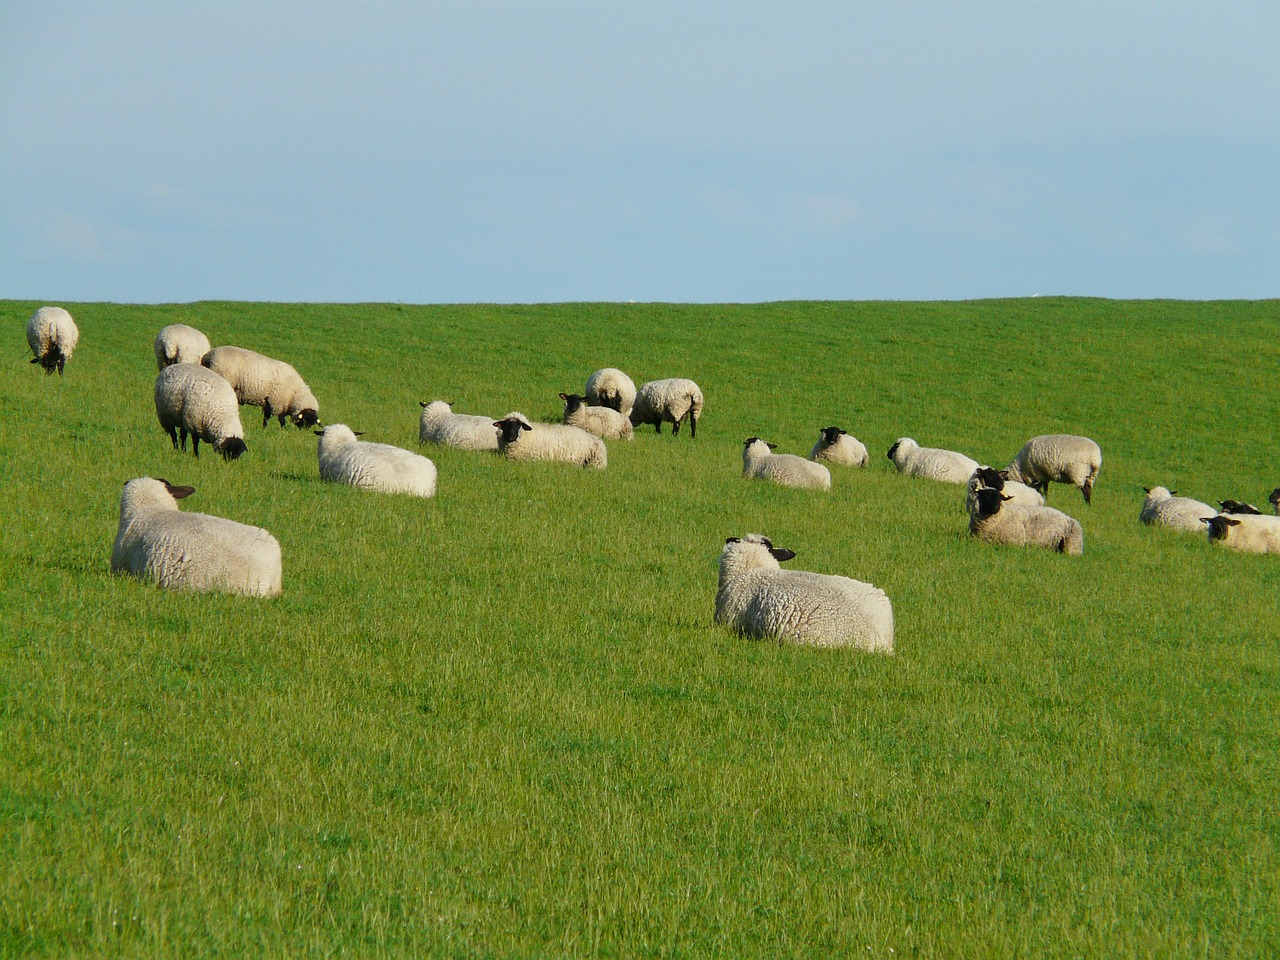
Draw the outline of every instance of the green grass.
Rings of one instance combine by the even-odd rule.
[[[38,303],[0,301],[10,345],[0,390],[0,955],[61,957],[348,956],[1252,957],[1280,954],[1280,564],[1136,522],[1144,485],[1163,484],[1193,497],[1262,500],[1275,485],[1280,304],[1032,300],[961,303],[477,306],[198,304],[169,306],[69,304],[83,335],[64,379],[47,378],[22,358],[22,325]],[[632,444],[612,443],[603,473],[432,448],[440,479],[434,500],[372,495],[319,482],[313,436],[244,414],[249,454],[235,463],[174,453],[154,417],[152,337],[171,321],[293,362],[320,398],[322,418],[416,449],[418,399],[451,398],[459,411],[551,418],[594,368],[617,365],[637,379],[692,376],[708,398],[697,441],[643,429]],[[1075,491],[1055,486],[1049,501],[1084,522],[1085,556],[991,547],[966,538],[961,489],[898,477],[883,454],[900,435],[1004,465],[1031,434],[1063,431],[1094,436],[1106,458],[1091,509]],[[802,650],[743,640],[712,624],[717,556],[725,538],[753,530],[797,551],[792,567],[853,576],[882,585],[896,605],[896,657]],[[182,506],[267,527],[284,548],[285,594],[275,601],[166,593],[108,570],[122,483],[142,474],[198,488]],[[869,470],[836,470],[830,495],[741,481],[741,440],[756,434],[802,455],[832,422],[862,438],[873,455]]]

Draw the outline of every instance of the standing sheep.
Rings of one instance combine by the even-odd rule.
[[[1219,514],[1218,516],[1202,518],[1208,526],[1208,537],[1211,543],[1221,541],[1229,548],[1242,552],[1263,554],[1268,553],[1280,553],[1280,516]]]
[[[865,467],[868,462],[868,453],[866,447],[854,437],[839,427],[830,426],[820,429],[818,439],[811,451],[809,459],[816,462],[825,462],[854,467]]]
[[[607,452],[603,440],[577,427],[560,424],[532,423],[520,412],[512,412],[501,420],[493,422],[492,427],[496,430],[499,451],[506,459],[516,461],[558,461],[585,467],[604,469],[607,465]]]
[[[1008,468],[1010,478],[1033,487],[1046,496],[1050,482],[1068,483],[1080,489],[1086,503],[1091,505],[1091,492],[1102,463],[1102,455],[1098,443],[1086,437],[1062,434],[1034,436],[1024,445]]]
[[[672,435],[677,435],[682,421],[688,416],[691,438],[696,438],[696,428],[703,409],[703,394],[695,381],[679,378],[673,378],[647,382],[638,391],[630,417],[633,427],[652,423],[660,434],[663,421],[672,422]]]
[[[311,427],[318,423],[318,402],[297,371],[289,364],[240,347],[223,346],[209,350],[201,360],[202,365],[220,374],[231,384],[241,403],[262,407],[264,429],[273,415],[277,416],[281,427],[289,418],[298,428]]]
[[[178,363],[199,363],[211,348],[210,342],[205,334],[196,328],[183,324],[172,324],[161,329],[155,339],[153,347],[158,369]]]
[[[743,538],[729,537],[719,559],[719,577],[714,620],[750,637],[818,647],[849,647],[870,652],[893,653],[894,624],[892,605],[884,591],[870,584],[841,576],[780,569],[779,562],[794,558],[794,551],[774,547],[767,537],[749,533]]]
[[[1203,502],[1185,497],[1180,497],[1163,486],[1152,488],[1144,488],[1146,494],[1139,518],[1142,523],[1160,525],[1187,532],[1199,533],[1203,530],[1202,521],[1217,515],[1217,511]]]
[[[205,440],[226,459],[234,460],[246,452],[237,398],[230,384],[217,374],[199,365],[180,363],[163,368],[157,376],[154,393],[156,413],[162,428],[169,434],[175,450],[179,449],[179,430],[181,434],[181,449],[185,452],[188,433],[192,438],[193,454],[198,457],[199,442]]]
[[[831,475],[827,467],[795,455],[787,454],[778,455],[771,453],[775,446],[757,437],[752,437],[744,441],[742,477],[767,480],[783,485],[797,488],[830,490],[831,486]]]
[[[30,317],[26,325],[26,338],[34,357],[30,362],[42,366],[48,376],[56,369],[60,376],[64,373],[65,365],[71,358],[79,339],[79,332],[69,312],[62,307],[42,306]]]
[[[557,395],[566,402],[563,413],[563,424],[580,428],[602,439],[613,439],[630,440],[634,439],[634,432],[630,420],[620,412],[607,406],[588,406],[581,395],[561,393]]]
[[[993,489],[1006,495],[1010,503],[1023,506],[1044,506],[1044,500],[1039,492],[1028,486],[1008,479],[1008,472],[1004,470],[997,470],[988,466],[980,466],[969,479],[964,509],[966,513],[972,513],[977,501],[977,491],[984,489]]]
[[[1073,555],[1081,555],[1083,551],[1083,530],[1078,521],[1055,509],[1044,506],[1016,506],[1008,503],[1004,494],[990,489],[978,490],[976,507],[970,516],[970,535],[985,542],[1017,546],[1037,546]]]
[[[451,401],[434,400],[430,402],[420,401],[422,408],[419,427],[420,442],[436,444],[466,450],[497,451],[498,447],[493,418],[478,415],[458,414],[451,411]]]
[[[194,487],[170,485],[167,480],[142,477],[127,481],[122,494],[118,532],[112,548],[111,570],[124,572],[166,588],[272,597],[280,595],[282,587],[282,566],[280,545],[267,530],[219,517],[180,511],[176,501],[194,493]]]
[[[317,451],[320,477],[325,481],[345,484],[362,489],[385,493],[405,493],[424,498],[433,497],[436,487],[437,469],[430,459],[395,446],[358,440],[359,434],[343,424],[331,424],[314,432],[319,438]]]
[[[979,466],[977,462],[960,453],[944,449],[921,447],[911,438],[902,437],[888,450],[887,456],[902,474],[921,477],[948,483],[967,484],[971,476]]]
[[[592,373],[586,382],[584,392],[589,405],[611,408],[625,417],[629,417],[635,403],[637,392],[634,382],[621,370],[614,368],[603,368]]]

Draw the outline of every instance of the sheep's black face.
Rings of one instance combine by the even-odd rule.
[[[1274,505],[1280,505],[1280,488],[1276,488],[1270,495],[1268,501],[1269,502]]]
[[[1202,518],[1203,522],[1207,522],[1210,541],[1224,540],[1227,536],[1229,527],[1237,525],[1241,522],[1225,515],[1220,515],[1212,518]]]
[[[218,447],[219,453],[227,460],[234,460],[238,458],[246,452],[247,448],[243,439],[239,438],[228,438]]]
[[[1001,471],[988,467],[981,467],[977,470],[978,478],[987,488],[998,491],[1002,491],[1005,481],[1005,477]]]
[[[559,395],[565,402],[565,414],[570,415],[577,411],[583,405],[584,397],[575,394],[571,395],[561,394]]]
[[[836,444],[841,436],[847,433],[843,429],[833,426],[821,429],[822,441],[827,447]]]
[[[983,516],[990,516],[998,513],[1005,499],[1001,492],[997,490],[987,488],[977,491],[976,499],[978,515]]]
[[[499,421],[496,421],[494,425],[498,433],[499,439],[502,443],[511,444],[518,440],[521,430],[531,430],[532,428],[520,420],[512,418]]]
[[[888,451],[886,455],[888,459],[893,459],[894,455],[899,447],[899,443],[895,442]]]
[[[318,410],[308,408],[295,415],[294,419],[294,423],[297,428],[301,429],[313,427],[318,423]]]
[[[1260,511],[1252,505],[1231,499],[1220,501],[1221,509],[1223,514],[1246,515],[1259,515]]]

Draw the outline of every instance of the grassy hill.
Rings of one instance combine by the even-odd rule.
[[[1136,521],[1145,484],[1200,498],[1263,501],[1280,480],[1277,443],[1280,304],[1035,299],[962,303],[594,304],[523,306],[69,304],[82,336],[62,380],[25,363],[22,325],[38,303],[0,301],[10,348],[0,371],[0,913],[1,956],[709,956],[1042,957],[1259,956],[1280,953],[1280,557],[1242,555]],[[691,376],[707,395],[697,440],[642,429],[631,445],[612,441],[603,473],[430,447],[440,479],[434,500],[367,494],[318,480],[314,437],[244,410],[248,455],[233,463],[175,453],[154,417],[152,337],[173,321],[294,363],[321,401],[321,418],[417,450],[418,399],[450,398],[459,412],[559,418],[558,392],[579,390],[591,370],[618,365],[636,380]],[[896,606],[896,657],[804,650],[745,640],[712,624],[717,558],[725,537],[760,531],[799,554],[789,567],[851,576],[883,586]],[[1087,433],[1105,453],[1092,507],[1059,485],[1048,500],[1084,523],[1084,557],[989,546],[967,538],[961,488],[899,477],[883,454],[901,435],[1003,466],[1032,434]],[[182,507],[267,527],[284,549],[284,596],[274,601],[169,593],[109,572],[122,483],[143,474],[198,488]],[[755,434],[803,455],[828,423],[846,427],[872,451],[868,470],[834,470],[829,495],[742,481],[741,440]]]

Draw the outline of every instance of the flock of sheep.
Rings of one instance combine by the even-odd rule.
[[[240,405],[262,407],[264,428],[274,416],[299,428],[317,427],[320,478],[375,491],[431,497],[436,489],[436,468],[430,459],[399,447],[362,441],[344,424],[320,425],[318,400],[292,365],[236,346],[213,347],[203,332],[177,323],[161,330],[154,341],[156,415],[175,448],[185,451],[188,436],[196,457],[202,440],[230,461],[246,452]],[[563,423],[538,423],[516,411],[500,419],[453,412],[447,400],[421,401],[419,442],[496,453],[515,461],[551,460],[600,469],[607,467],[606,440],[632,440],[635,425],[671,423],[674,435],[686,421],[694,438],[704,399],[696,382],[681,378],[651,381],[638,388],[622,370],[607,368],[592,373],[582,394],[563,394]],[[756,533],[727,539],[720,558],[715,620],[745,635],[816,646],[838,646],[890,654],[893,650],[893,613],[890,599],[878,587],[845,577],[781,569],[795,554]],[[1088,505],[1103,459],[1098,443],[1086,437],[1058,434],[1032,437],[1005,469],[991,468],[955,451],[925,447],[902,437],[886,453],[900,473],[965,486],[970,535],[991,543],[1045,548],[1076,555],[1083,553],[1083,528],[1077,520],[1044,504],[1050,482],[1075,485]],[[142,476],[125,484],[111,566],[164,587],[273,596],[281,593],[281,550],[266,530],[218,517],[180,511],[177,502],[195,490]],[[1280,487],[1269,495],[1275,517],[1233,500],[1220,501],[1221,511],[1161,487],[1149,488],[1139,520],[1208,535],[1208,539],[1245,552],[1280,553]],[[754,436],[744,441],[742,476],[800,488],[831,489],[830,466],[867,467],[867,448],[842,428],[824,427],[808,457],[773,453],[774,445]],[[27,322],[27,338],[37,364],[62,374],[80,338],[71,315],[59,307],[41,307]]]

